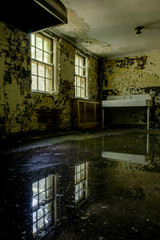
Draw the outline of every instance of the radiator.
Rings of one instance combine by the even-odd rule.
[[[100,118],[99,120],[100,114],[100,103],[95,101],[84,100],[80,99],[74,99],[73,101],[72,116],[73,120],[73,124],[74,128],[79,128],[86,129],[93,128],[97,127],[100,123]]]

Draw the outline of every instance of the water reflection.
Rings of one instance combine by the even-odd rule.
[[[81,164],[80,164],[76,166],[75,167],[75,203],[79,203],[81,201],[85,199],[87,199],[88,195],[88,162],[86,162]]]
[[[127,152],[127,148],[125,153],[121,153],[114,152],[102,151],[102,157],[104,158],[111,159],[115,159],[117,161],[127,161],[127,162],[140,164],[147,165],[149,164],[148,160],[148,156],[147,156],[149,153],[149,134],[147,134],[147,141],[146,148],[147,152],[146,150],[146,155],[142,155],[136,154],[126,153]],[[105,148],[105,146],[102,147]],[[104,140],[103,141],[104,143]]]
[[[32,198],[32,202],[33,214],[32,212],[33,220],[33,234],[34,236],[38,234],[38,232],[39,232],[47,228],[56,222],[57,218],[57,192],[58,178],[58,174],[54,174],[56,175],[50,175],[33,183],[32,186],[32,191],[33,195]]]
[[[81,240],[88,240],[107,239],[118,240],[122,239],[139,240],[160,239],[160,154],[160,137],[156,137],[148,134],[108,134],[105,136],[88,139],[81,141],[70,141],[63,143],[48,147],[40,148],[26,152],[9,155],[4,156],[6,165],[1,168],[1,182],[3,185],[2,197],[3,201],[3,205],[0,209],[2,213],[4,221],[4,225],[2,228],[1,239],[10,240],[10,232],[16,240],[35,240],[39,239],[52,240],[66,240],[70,239]]]
[[[149,134],[147,134],[146,143],[146,154],[144,155],[127,153],[127,146],[125,149],[125,153],[118,152],[102,151],[102,156],[103,158],[112,159],[118,161],[124,161],[132,163],[140,164],[144,165],[148,165],[149,164],[148,160],[149,150]],[[105,149],[105,141],[103,136],[102,142],[103,144],[102,148]]]

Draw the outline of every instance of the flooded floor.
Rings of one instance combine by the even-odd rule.
[[[12,149],[4,149],[1,154],[1,166],[0,170],[1,182],[1,201],[0,212],[2,217],[0,239],[32,240],[34,239],[57,240],[117,240],[121,239],[128,240],[148,240],[152,239],[156,240],[160,239],[160,132],[133,131],[108,131],[104,131],[88,133],[73,133],[68,135],[36,140],[24,145],[22,143]]]

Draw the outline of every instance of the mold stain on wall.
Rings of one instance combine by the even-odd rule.
[[[71,102],[75,95],[74,88],[75,55],[76,47],[72,44],[62,38],[57,37],[58,45],[58,94],[49,94],[33,92],[31,90],[31,69],[30,65],[31,61],[30,56],[30,36],[4,23],[0,22],[0,101],[0,131],[2,136],[8,133],[38,131],[44,131],[48,129],[52,131],[63,130],[67,130],[71,129]],[[97,100],[98,96],[98,61],[92,56],[90,56],[89,77],[89,95],[91,99]]]
[[[150,93],[153,98],[153,106],[151,109],[151,124],[153,128],[160,128],[160,113],[159,109],[160,89],[160,72],[159,68],[160,56],[160,52],[153,52],[146,55],[133,57],[129,57],[118,59],[105,59],[103,62],[103,99],[106,99],[107,95],[110,94],[126,95],[133,94],[141,94]],[[113,109],[108,111],[108,122],[126,124],[138,124],[142,125],[146,124],[146,110],[143,108],[130,108],[125,109],[117,109],[116,111]]]

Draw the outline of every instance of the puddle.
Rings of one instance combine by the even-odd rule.
[[[10,239],[12,235],[17,240],[30,240],[34,239],[59,240],[87,240],[91,239],[100,240],[134,239],[139,240],[148,239],[160,239],[160,135],[154,135],[146,133],[134,133],[125,131],[120,133],[113,132],[85,134],[78,136],[69,136],[64,139],[50,139],[49,144],[44,144],[45,140],[40,141],[32,147],[24,146],[1,154],[1,161],[3,161],[0,172],[2,189],[1,194],[1,201],[0,211],[3,221],[1,229],[1,239]]]

